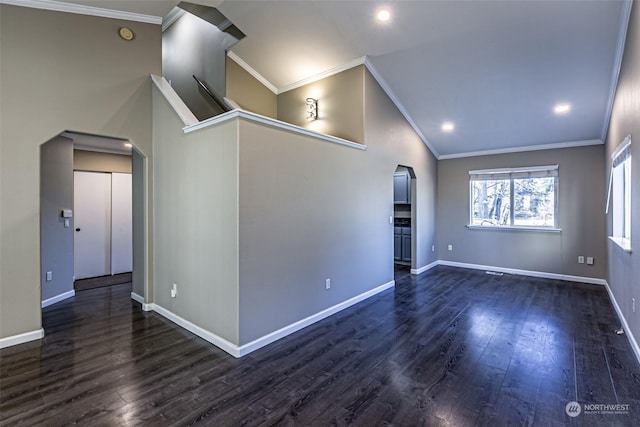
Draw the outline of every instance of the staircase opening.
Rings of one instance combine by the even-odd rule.
[[[163,75],[183,101],[200,121],[216,116],[232,109],[225,100],[226,92],[226,51],[246,36],[220,12],[216,8],[184,2],[180,2],[169,15],[163,27],[162,43],[163,49]]]

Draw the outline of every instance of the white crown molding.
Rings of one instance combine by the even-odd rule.
[[[605,280],[605,287],[616,312],[621,322],[623,330],[625,331],[625,334],[639,363],[640,363],[640,347],[634,336],[612,291],[608,283]]]
[[[75,290],[71,290],[58,295],[48,299],[42,301],[41,304],[41,308],[44,308],[59,302],[75,296]]]
[[[250,121],[263,124],[271,127],[311,137],[328,142],[350,147],[360,150],[366,150],[367,146],[359,143],[313,131],[302,127],[264,116],[244,110],[235,109],[230,111],[192,125],[182,128],[185,134],[223,123],[237,118],[241,118]]]
[[[607,101],[607,108],[605,114],[601,137],[601,141],[606,141],[609,126],[611,118],[618,84],[619,76],[620,75],[626,40],[626,36],[630,19],[633,0],[624,0],[622,7],[620,22],[620,32],[618,38],[610,89],[609,97]]]
[[[166,29],[167,29],[186,13],[186,11],[176,6],[169,13],[163,21],[162,24],[162,32],[166,31]]]
[[[158,25],[162,24],[162,17],[141,14],[116,10],[76,4],[67,3],[51,0],[0,0],[0,3],[5,4],[24,7],[54,11],[93,16],[131,21],[154,24]]]
[[[443,160],[460,158],[481,156],[501,154],[535,151],[557,149],[579,147],[586,146],[599,145],[603,144],[603,140],[598,139],[574,141],[546,144],[530,146],[515,147],[509,148],[490,150],[460,153],[443,155],[439,156],[438,160]]]
[[[298,88],[324,79],[342,72],[346,71],[360,65],[364,65],[366,61],[366,57],[362,57],[330,69],[293,83],[278,89],[278,94],[284,93]]]
[[[436,159],[440,159],[439,153],[424,134],[397,97],[388,84],[376,69],[367,56],[365,59],[365,65],[374,78],[401,113],[423,142],[429,149]]]
[[[232,51],[228,51],[227,56],[235,62],[242,68],[255,78],[272,92],[277,95],[280,93],[277,87],[274,85],[243,60],[236,54]]]
[[[41,327],[41,329],[20,334],[11,336],[4,338],[0,339],[0,349],[24,343],[40,339],[44,337],[44,331]]]

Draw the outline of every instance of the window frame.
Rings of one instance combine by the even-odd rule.
[[[559,227],[559,165],[548,165],[546,166],[539,166],[512,168],[477,170],[473,170],[469,171],[469,223],[466,228],[478,230],[514,230],[548,232],[558,232],[562,230]],[[515,225],[515,219],[516,208],[515,205],[515,181],[519,179],[536,178],[547,178],[554,177],[553,195],[554,209],[554,224],[549,226],[529,225]],[[509,221],[509,225],[478,225],[474,224],[474,183],[481,180],[510,180]]]
[[[610,239],[625,251],[631,253],[631,219],[632,221],[631,204],[632,165],[631,142],[631,135],[628,135],[618,146],[611,156],[611,169],[609,187],[607,198],[607,206],[605,212],[607,215],[611,209],[612,218],[612,225]]]

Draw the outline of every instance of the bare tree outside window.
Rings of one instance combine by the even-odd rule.
[[[558,173],[557,166],[544,166],[546,167],[523,168],[477,171],[470,171],[471,211],[470,225],[486,227],[557,228],[557,189]]]

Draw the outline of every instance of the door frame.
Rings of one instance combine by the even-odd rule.
[[[410,211],[411,227],[411,259],[410,268],[413,272],[416,268],[417,248],[417,225],[416,221],[417,219],[416,210],[418,194],[417,189],[417,181],[415,171],[413,166],[402,164],[397,164],[391,175],[392,177],[392,187],[393,185],[393,178],[395,173],[398,172],[398,168],[406,168],[410,179],[410,193],[411,207]],[[395,224],[395,199],[392,191],[392,201],[394,205],[394,226]],[[392,258],[393,265],[395,263],[394,256]],[[394,228],[391,231],[393,239]]]
[[[127,142],[131,144],[132,168],[132,187],[138,182],[139,186],[132,190],[133,242],[133,285],[131,298],[142,304],[142,309],[149,312],[152,308],[152,293],[149,264],[149,238],[150,234],[149,203],[149,176],[148,157],[136,145],[134,141],[129,138],[112,137],[107,135],[92,135],[121,142]],[[42,142],[41,146],[60,136],[74,140],[73,135],[82,135],[82,132],[76,132],[67,130]],[[42,282],[39,282],[38,305],[42,310]],[[42,260],[43,254],[42,247],[39,243],[40,261],[38,268],[42,276]],[[142,291],[142,295],[133,291],[139,287]],[[42,207],[39,202],[38,210],[42,212]],[[40,159],[40,173],[42,166],[42,159]],[[73,265],[73,255],[70,261]]]

